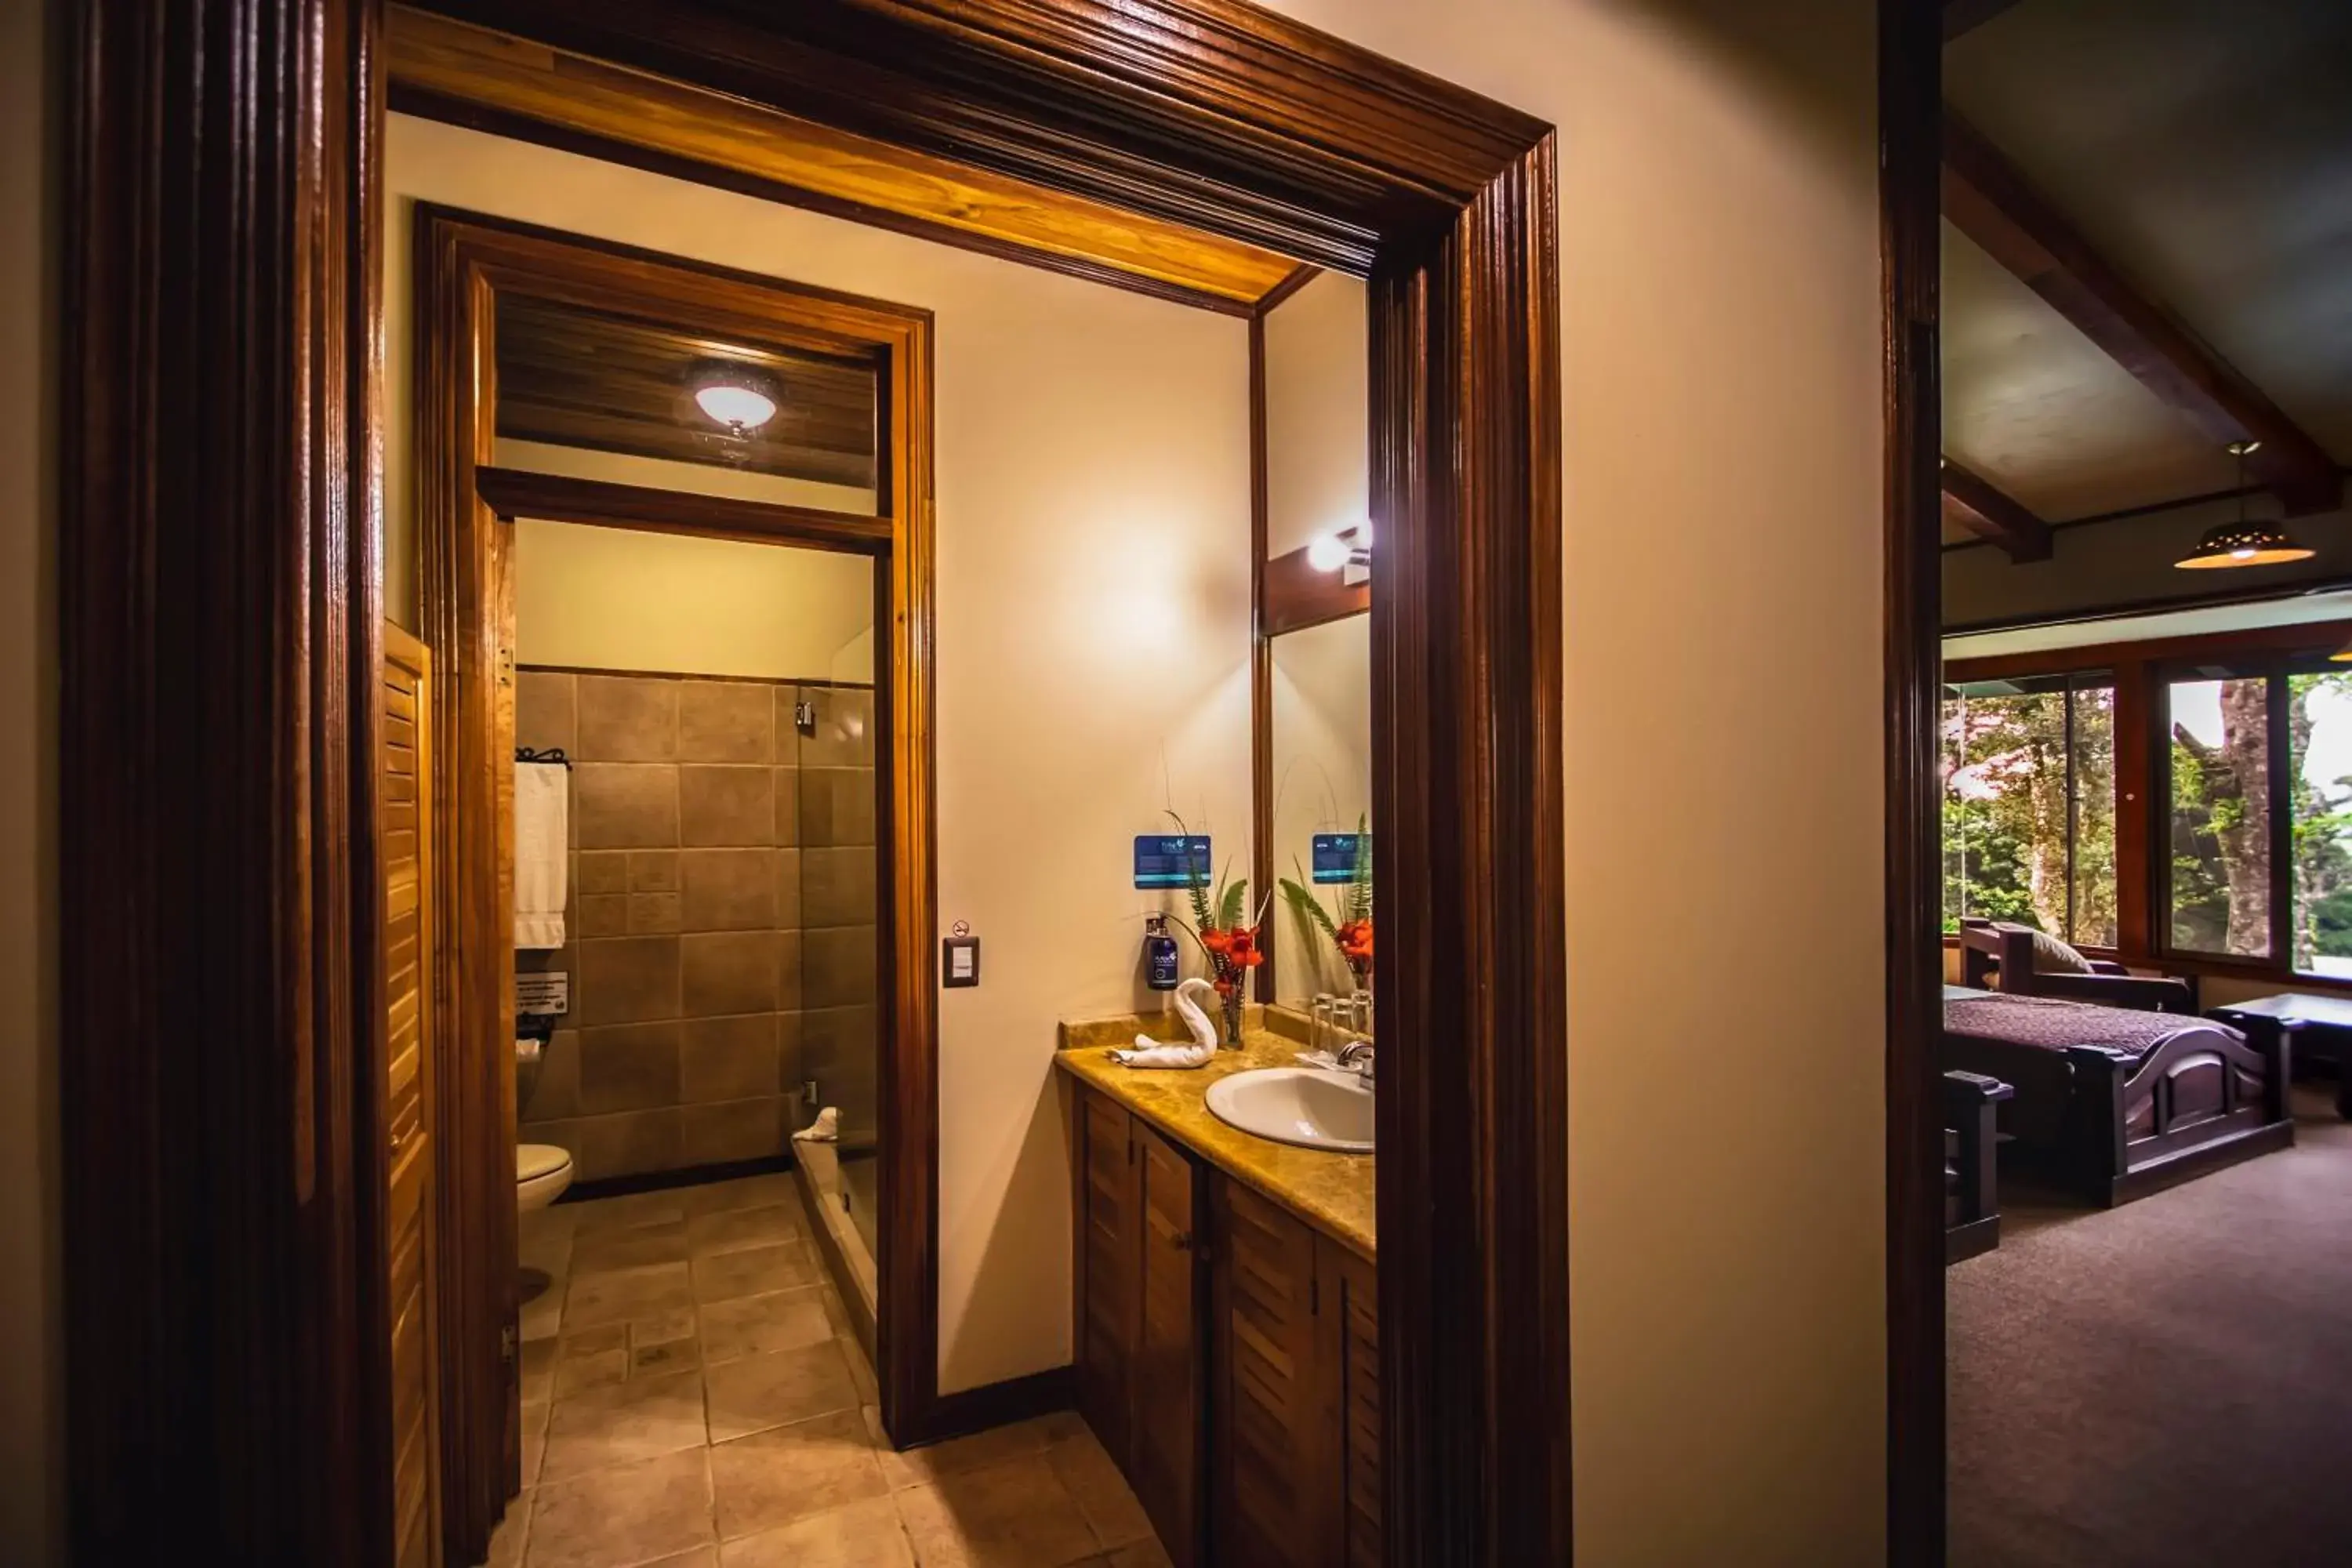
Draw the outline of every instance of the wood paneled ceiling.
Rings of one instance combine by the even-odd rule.
[[[388,68],[394,109],[604,155],[1232,314],[1246,315],[1301,269],[1299,262],[1274,252],[817,124],[732,97],[604,63],[396,4],[386,16]]]
[[[497,434],[505,437],[696,463],[724,465],[824,483],[868,489],[876,484],[877,372],[874,363],[830,358],[755,343],[711,340],[657,325],[520,295],[500,300],[497,328]],[[744,440],[730,437],[696,405],[689,383],[697,368],[712,360],[753,366],[773,377],[782,391],[777,416]]]
[[[1950,6],[1945,85],[1959,145],[1946,159],[1945,453],[2048,521],[2062,521],[2190,499],[2234,483],[2226,445],[2242,429],[2264,441],[2249,468],[2270,516],[2338,510],[2345,463],[2352,460],[2352,7],[2338,0],[2007,0],[2007,4]]]

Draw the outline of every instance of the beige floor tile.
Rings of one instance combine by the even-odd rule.
[[[707,1443],[700,1373],[691,1372],[667,1376],[635,1379],[556,1400],[550,1414],[546,1454],[541,1475],[541,1483],[565,1480],[589,1471],[647,1458]]]
[[[817,1268],[802,1242],[794,1240],[696,1256],[691,1261],[693,1294],[702,1303],[806,1286],[820,1282]]]
[[[539,1295],[522,1303],[519,1315],[518,1332],[525,1342],[553,1339],[560,1333],[568,1289],[564,1281],[556,1279]]]
[[[542,1402],[522,1404],[520,1407],[520,1485],[528,1489],[535,1484],[543,1463],[546,1433],[550,1418],[551,1404]]]
[[[519,1365],[520,1396],[523,1403],[544,1402],[551,1396],[559,1342],[554,1338],[524,1339],[520,1346]]]
[[[571,1278],[652,1264],[685,1261],[688,1254],[688,1226],[683,1221],[595,1230],[579,1238],[572,1246],[569,1268]]]
[[[721,1544],[721,1568],[911,1568],[915,1558],[897,1510],[888,1499],[881,1498],[816,1514],[782,1527]]]
[[[1156,1538],[1118,1549],[1108,1554],[1104,1561],[1112,1568],[1173,1568],[1172,1561],[1165,1549]]]
[[[574,1223],[575,1246],[578,1239],[606,1229],[679,1223],[686,1217],[686,1206],[679,1190],[664,1190],[591,1201],[575,1205],[578,1216]]]
[[[636,1565],[636,1568],[719,1568],[720,1560],[716,1546],[707,1546],[669,1556],[660,1558],[651,1563]]]
[[[503,1516],[493,1531],[484,1568],[520,1568],[523,1562],[533,1489],[527,1485],[517,1497],[509,1500]]]
[[[851,1408],[713,1446],[710,1460],[719,1536],[724,1540],[771,1529],[818,1512],[887,1495],[887,1490],[860,1412]]]
[[[806,1287],[793,1290],[765,1293],[706,1303],[699,1309],[701,1349],[706,1362],[713,1363],[745,1355],[803,1348],[835,1337],[835,1326],[818,1288]]]
[[[1141,1505],[1114,1462],[1089,1432],[1046,1448],[1047,1460],[1103,1546],[1118,1547],[1153,1539],[1153,1528]]]
[[[1041,1452],[943,1478],[940,1482],[894,1493],[920,1568],[1061,1568],[1098,1552],[1099,1545],[1081,1512]]]
[[[610,1349],[591,1353],[568,1356],[557,1363],[554,1371],[554,1393],[559,1395],[571,1395],[596,1387],[620,1383],[627,1377],[630,1368],[629,1352],[625,1349]]]
[[[563,1335],[559,1342],[558,1361],[596,1356],[616,1350],[626,1351],[629,1341],[629,1325],[625,1321],[614,1321],[575,1330]]]
[[[1041,1453],[1046,1447],[1045,1427],[1038,1421],[1025,1421],[902,1452],[884,1452],[882,1462],[894,1489],[935,1483],[943,1478]],[[887,1450],[888,1444],[881,1436],[877,1410],[872,1422],[879,1445]]]
[[[714,1541],[707,1452],[699,1447],[609,1468],[592,1476],[540,1487],[534,1500],[526,1558],[527,1568],[614,1568],[648,1562],[708,1545]]]
[[[733,1250],[800,1239],[805,1233],[799,1205],[796,1201],[751,1207],[732,1208],[698,1215],[688,1220],[687,1229],[689,1249],[694,1255]]]
[[[858,1404],[845,1364],[834,1341],[813,1346],[746,1357],[711,1365],[701,1375],[706,1383],[711,1442],[723,1442],[761,1430],[839,1411],[855,1411]]]
[[[696,1337],[666,1339],[641,1345],[633,1345],[630,1354],[630,1375],[634,1377],[658,1376],[672,1373],[698,1369],[702,1363],[700,1342]]]
[[[566,1331],[651,1317],[693,1305],[694,1289],[688,1264],[673,1261],[592,1275],[572,1281],[564,1309],[563,1325]]]
[[[791,1172],[778,1172],[680,1189],[679,1195],[688,1215],[708,1215],[731,1209],[754,1207],[781,1203],[799,1203]]]

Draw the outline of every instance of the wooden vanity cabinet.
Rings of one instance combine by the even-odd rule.
[[[1127,1478],[1179,1568],[1213,1563],[1223,1568],[1374,1568],[1381,1563],[1380,1384],[1376,1272],[1372,1264],[1252,1189],[1207,1166],[1104,1094],[1078,1087],[1072,1119],[1076,1191],[1075,1279],[1076,1385],[1078,1408]]]
[[[1081,1090],[1075,1118],[1076,1167],[1081,1173],[1076,1229],[1076,1398],[1080,1412],[1129,1480],[1174,1563],[1188,1568],[1196,1563],[1202,1510],[1206,1348],[1202,1321],[1201,1172],[1192,1158],[1107,1097]]]

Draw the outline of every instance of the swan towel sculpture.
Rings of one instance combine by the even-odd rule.
[[[1111,1060],[1132,1068],[1197,1068],[1212,1061],[1218,1049],[1215,1029],[1196,996],[1215,997],[1215,987],[1206,980],[1195,976],[1181,983],[1174,994],[1176,1011],[1188,1026],[1194,1043],[1189,1046],[1159,1043],[1139,1033],[1134,1049],[1112,1049]]]

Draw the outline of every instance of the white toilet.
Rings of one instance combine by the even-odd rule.
[[[571,1184],[573,1175],[573,1162],[569,1152],[561,1147],[537,1144],[520,1144],[517,1149],[518,1213],[530,1213],[552,1204]]]

